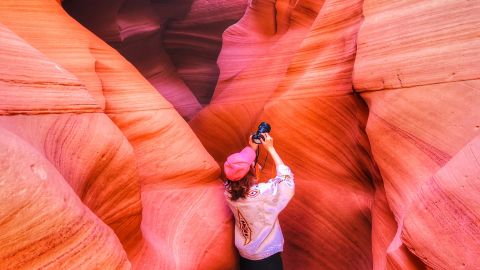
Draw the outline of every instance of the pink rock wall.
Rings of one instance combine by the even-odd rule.
[[[82,202],[55,167],[28,143],[14,134],[1,128],[0,133],[0,167],[2,171],[0,182],[2,188],[0,188],[2,241],[0,241],[1,253],[0,265],[2,269],[61,269],[71,268],[84,269],[101,268],[130,269],[130,264],[119,240],[114,232]]]
[[[131,62],[168,101],[172,103],[180,114],[186,119],[190,119],[205,105],[209,103],[217,80],[219,71],[216,62],[221,46],[221,35],[224,30],[240,18],[246,8],[246,0],[228,1],[194,1],[190,0],[174,1],[126,0],[104,1],[100,4],[95,1],[89,1],[67,0],[62,4],[70,14],[88,28],[116,49]]]
[[[0,177],[0,228],[3,233],[0,249],[1,269],[33,268],[172,269],[236,269],[237,255],[233,245],[233,221],[223,200],[219,165],[230,153],[244,146],[246,137],[263,119],[271,123],[278,151],[297,176],[296,196],[280,217],[286,240],[283,256],[285,269],[478,269],[479,237],[478,198],[480,164],[478,70],[479,4],[473,1],[440,1],[434,2],[366,0],[232,1],[64,1],[63,6],[77,19],[125,56],[135,67],[128,63],[122,56],[67,15],[58,1],[0,1],[0,98],[0,166],[4,173]],[[263,179],[274,173],[271,159],[267,159]]]
[[[70,267],[84,269],[150,268],[163,269],[231,269],[235,263],[228,209],[223,203],[222,186],[218,179],[220,169],[175,109],[120,55],[69,17],[56,1],[26,1],[1,1],[0,8],[3,41],[2,56],[3,69],[8,71],[2,81],[1,96],[5,97],[0,116],[0,129],[2,133],[2,168],[11,168],[1,178],[2,186],[7,185],[10,189],[2,191],[2,220],[15,220],[14,223],[2,222],[1,229],[5,236],[0,254],[1,269],[48,267],[54,269]],[[25,183],[33,182],[29,190],[14,184],[16,178],[26,179]],[[16,99],[20,89],[24,92],[21,99]],[[24,167],[28,169],[25,174],[19,173]],[[26,200],[14,194],[25,194]],[[43,180],[43,186],[34,185]]]
[[[295,197],[280,218],[286,241],[283,257],[286,269],[372,269],[371,217],[370,208],[378,175],[370,158],[368,141],[364,131],[368,111],[361,99],[353,93],[351,80],[355,54],[356,33],[362,21],[362,1],[299,1],[295,4],[287,1],[253,1],[240,21],[226,30],[223,35],[224,41],[219,60],[220,76],[211,104],[191,120],[190,124],[211,154],[221,163],[229,153],[245,144],[244,140],[262,119],[272,123],[272,135],[285,162],[290,165],[296,177],[297,184]],[[274,169],[269,159],[265,171],[266,176],[271,176]],[[263,161],[264,154],[258,159]]]
[[[480,4],[470,1],[441,1],[431,2],[405,1],[394,2],[365,0],[364,7],[365,20],[360,30],[353,78],[354,86],[369,106],[367,132],[373,155],[379,167],[385,187],[386,199],[395,219],[389,222],[395,229],[392,240],[383,243],[383,248],[377,249],[378,258],[387,255],[387,262],[379,264],[379,268],[406,268],[414,262],[405,252],[411,252],[428,267],[436,269],[474,269],[479,267],[479,261],[475,259],[480,246],[471,242],[478,238],[479,219],[471,217],[479,210],[471,204],[475,201],[478,205],[480,197],[473,195],[478,177],[477,169],[471,162],[472,156],[465,156],[466,151],[477,151],[474,145],[480,130],[478,105],[480,101],[478,76],[480,65],[477,60],[480,23],[477,15],[480,10]]]

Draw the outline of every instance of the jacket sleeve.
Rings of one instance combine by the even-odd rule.
[[[287,205],[293,196],[294,195],[295,187],[294,176],[289,167],[283,164],[277,166],[276,170],[277,174],[272,183],[276,186],[277,190],[277,197],[276,195],[277,202],[277,206],[278,212],[282,211]]]

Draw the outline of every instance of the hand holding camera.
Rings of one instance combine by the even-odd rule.
[[[257,131],[253,134],[250,136],[250,140],[249,143],[255,150],[258,149],[258,144],[262,144],[267,151],[268,153],[266,158],[265,159],[264,164],[265,166],[266,159],[268,156],[268,154],[272,157],[275,163],[275,166],[280,166],[278,165],[284,164],[282,160],[276,151],[273,144],[273,139],[270,135],[269,132],[271,131],[271,127],[268,123],[264,122],[262,122],[259,126]]]
[[[263,134],[268,133],[271,131],[271,126],[266,122],[261,122],[256,132],[251,137],[252,141],[256,144],[262,144],[262,139],[265,139]]]
[[[274,149],[273,142],[273,138],[268,134],[270,133],[262,133],[263,137],[261,140],[262,140],[262,144],[266,150],[270,152],[270,151]]]
[[[268,134],[271,130],[271,126],[266,122],[260,122],[262,123],[258,126],[258,130],[255,133],[251,135],[251,141],[252,142],[258,146],[258,144],[262,144],[266,150],[270,152],[273,148],[273,138]],[[252,149],[253,148],[256,149],[256,147],[253,147],[251,142]]]

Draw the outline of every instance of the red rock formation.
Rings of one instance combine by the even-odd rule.
[[[163,96],[176,106],[177,110],[186,118],[190,118],[201,109],[199,102],[178,75],[174,66],[162,45],[162,41],[166,20],[157,15],[150,1],[124,1],[109,1],[103,2],[99,5],[96,1],[65,1],[63,5],[74,17],[95,33],[113,46],[135,65],[138,69]],[[177,6],[181,10],[188,8],[187,3]]]
[[[387,255],[387,264],[379,265],[379,269],[399,267],[403,269],[410,264],[420,265],[418,258],[428,266],[437,269],[479,268],[479,262],[472,259],[480,248],[477,244],[463,246],[451,238],[439,236],[440,231],[465,240],[464,232],[476,238],[480,219],[470,219],[472,209],[468,202],[472,198],[469,191],[458,193],[463,181],[452,176],[467,169],[470,161],[462,157],[462,149],[479,134],[478,109],[480,102],[478,75],[480,67],[474,56],[478,50],[478,38],[480,22],[477,15],[480,10],[480,4],[469,1],[444,1],[430,2],[406,1],[396,2],[365,0],[364,7],[365,20],[359,33],[357,54],[354,73],[354,86],[369,105],[369,116],[367,131],[374,158],[378,164],[385,186],[386,199],[396,221],[389,226],[395,226],[395,237],[389,242],[385,242],[383,249]],[[457,182],[454,188],[442,186],[445,176],[439,181],[436,175],[447,170],[454,174],[447,178]],[[471,220],[470,226],[461,228],[459,220]],[[373,256],[382,259],[384,252]],[[464,202],[465,206],[458,208],[458,202]],[[438,215],[443,215],[445,219],[441,221]],[[409,252],[416,254],[419,258],[412,256]]]
[[[75,112],[101,112],[101,107],[87,91],[87,90],[74,75],[50,60],[32,47],[1,23],[0,26],[0,38],[4,41],[4,45],[0,47],[0,59],[3,65],[0,65],[0,72],[2,75],[0,82],[1,89],[10,89],[10,91],[1,91],[0,102],[1,107],[0,112],[4,114],[33,113],[37,114],[44,113]],[[44,97],[40,99],[31,99],[41,93],[45,93]]]
[[[2,219],[16,218],[15,224],[2,223],[2,231],[10,233],[0,253],[3,269],[48,265],[55,269],[79,265],[85,268],[117,268],[124,267],[169,269],[176,268],[228,269],[233,267],[234,257],[228,211],[223,202],[222,187],[218,180],[219,168],[174,108],[127,62],[117,53],[70,18],[56,1],[26,1],[1,1],[0,6],[0,22],[6,26],[1,32],[5,39],[4,69],[9,71],[2,83],[1,96],[13,102],[2,103],[0,125],[24,140],[25,148],[43,158],[42,162],[50,164],[46,178],[45,188],[38,191],[40,197],[49,190],[71,185],[69,193],[59,191],[40,205],[47,207],[39,218],[48,217],[57,214],[57,218],[45,223],[46,229],[40,225],[22,240],[16,232],[14,225],[33,218],[38,209],[32,207],[27,214],[20,211],[24,206],[13,197],[2,196],[3,201],[12,201],[12,211],[2,212]],[[2,160],[8,168],[15,157],[22,164],[24,150],[16,152],[9,148],[10,159]],[[78,231],[78,226],[87,223],[77,235],[61,233],[53,234],[56,228]],[[8,174],[1,181],[13,186],[12,191],[21,189],[13,184],[14,177]],[[64,212],[72,211],[72,217],[62,215],[54,206],[58,204]],[[14,98],[18,90],[25,87],[23,100]],[[37,164],[26,160],[24,166],[36,170]],[[34,250],[55,252],[37,256]],[[82,217],[77,208],[88,214]],[[13,245],[13,241],[20,241],[22,245]],[[12,254],[25,259],[18,261]],[[12,144],[16,145],[15,139],[8,139]],[[17,227],[21,231],[29,227]]]
[[[480,210],[478,206],[478,194],[480,186],[479,176],[480,172],[480,136],[477,136],[463,148],[446,164],[429,179],[425,181],[414,196],[409,210],[405,216],[403,238],[405,242],[415,254],[433,268],[468,268],[479,265],[479,261],[477,248],[480,242],[480,232],[478,222],[478,218]],[[440,243],[439,248],[431,249],[431,243]]]
[[[0,249],[0,268],[38,268],[235,269],[236,255],[233,245],[233,222],[223,200],[219,166],[228,154],[243,147],[247,136],[263,119],[271,123],[278,151],[296,175],[297,187],[294,199],[280,217],[286,240],[283,258],[286,269],[478,269],[479,231],[478,195],[480,138],[478,116],[480,67],[475,57],[478,47],[480,5],[473,1],[440,1],[434,2],[366,0],[283,1],[263,0],[245,1],[85,1],[66,0],[64,6],[79,20],[135,64],[136,69],[111,48],[68,16],[56,0],[5,0],[0,3],[0,128],[0,191],[0,229],[3,233]],[[263,179],[273,174],[272,161],[267,159]],[[215,62],[223,38],[217,69]]]
[[[1,229],[2,233],[0,244],[0,268],[5,269],[65,269],[69,268],[84,269],[103,268],[130,269],[130,264],[124,251],[114,232],[85,206],[55,167],[28,143],[12,133],[0,127],[0,168],[2,172],[0,176]]]
[[[235,22],[243,14],[246,0],[228,1],[200,1],[184,0],[180,1],[120,0],[102,2],[100,6],[96,1],[89,1],[67,0],[63,5],[70,14],[124,55],[149,81],[186,119],[192,118],[204,105],[209,103],[218,77],[218,69],[216,61],[221,45],[221,35],[225,28]]]
[[[189,122],[211,154],[221,163],[230,152],[241,148],[248,133],[252,131],[262,119],[272,123],[272,135],[285,162],[291,166],[297,181],[295,197],[280,218],[286,241],[285,251],[283,255],[286,269],[372,269],[372,256],[370,207],[374,190],[373,182],[378,181],[376,172],[370,159],[368,141],[364,133],[367,111],[362,101],[353,94],[351,78],[355,53],[356,34],[361,22],[362,1],[300,1],[296,3],[267,1],[253,1],[243,18],[224,33],[224,44],[219,58],[220,78],[211,104]],[[266,170],[268,175],[272,173],[272,161],[268,160]]]

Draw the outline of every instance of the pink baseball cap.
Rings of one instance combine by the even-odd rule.
[[[225,175],[229,180],[233,181],[237,181],[244,177],[248,173],[251,164],[255,161],[256,155],[255,151],[251,147],[247,146],[241,151],[237,153],[232,154],[229,156],[224,164],[224,169]]]

